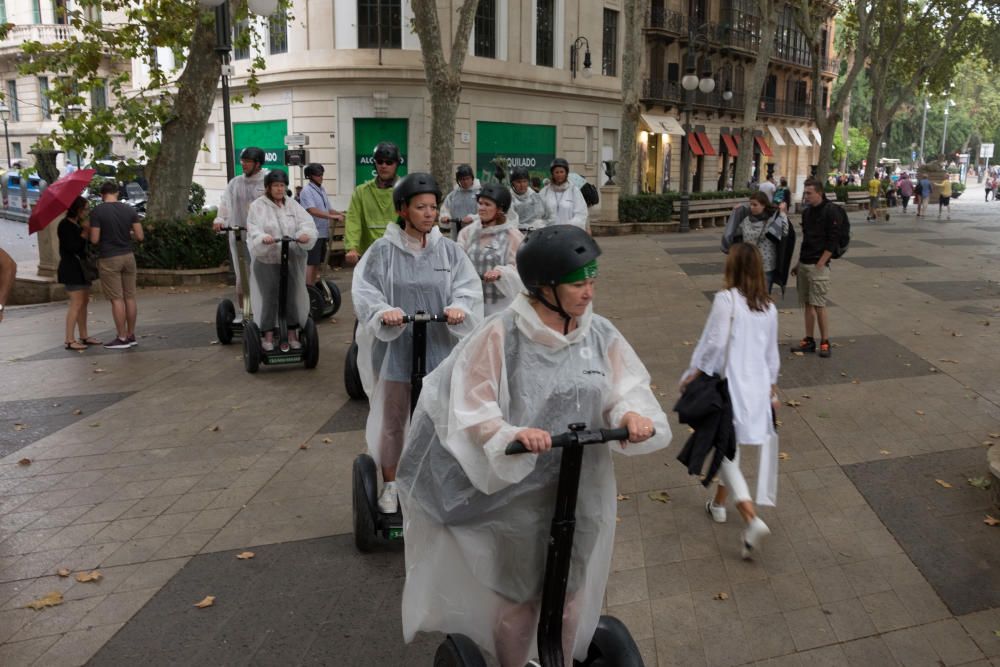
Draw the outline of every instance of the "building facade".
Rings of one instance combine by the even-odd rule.
[[[812,56],[806,39],[796,24],[793,5],[782,7],[768,73],[763,86],[752,147],[739,146],[738,136],[744,115],[745,79],[755,61],[761,40],[756,0],[652,0],[644,28],[646,49],[641,100],[644,108],[639,141],[638,188],[645,193],[681,189],[681,144],[685,122],[690,122],[691,190],[695,192],[747,187],[746,183],[732,184],[732,175],[738,150],[754,151],[754,179],[786,177],[793,192],[801,192],[802,184],[818,160],[820,136],[814,122],[813,95],[822,95],[825,107],[840,64],[833,57],[833,4],[823,34],[825,56],[821,62],[822,90],[812,90]],[[684,90],[681,84],[688,53],[696,53],[696,74],[701,74],[707,56],[716,87],[708,94],[695,90],[691,95],[691,120],[686,120]]]
[[[235,153],[252,144],[265,149],[269,167],[283,167],[284,136],[302,133],[307,139],[308,160],[326,166],[325,187],[343,207],[356,184],[372,178],[371,151],[379,140],[399,143],[407,170],[425,170],[429,168],[430,108],[418,38],[411,29],[412,11],[409,0],[295,0],[288,19],[259,19],[260,44],[233,52],[233,94],[244,91],[249,64],[255,55],[263,55],[268,65],[259,73],[260,93],[231,105]],[[573,169],[594,183],[603,173],[599,163],[617,153],[621,113],[620,86],[622,20],[618,0],[481,0],[463,69],[463,87],[454,136],[454,163],[470,163],[480,177],[493,172],[495,156],[529,167],[533,174],[547,176],[549,163],[556,155],[567,158]],[[205,185],[211,203],[225,185],[225,150],[220,96],[205,132],[205,147],[196,165],[195,180]],[[442,34],[452,35],[460,1],[438,2]],[[588,48],[593,69],[586,77],[583,67]],[[296,167],[289,169],[293,180],[302,177]]]

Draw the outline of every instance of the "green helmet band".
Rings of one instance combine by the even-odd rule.
[[[562,277],[558,284],[566,284],[578,282],[586,280],[596,278],[598,274],[598,267],[596,259],[595,259],[576,270]]]

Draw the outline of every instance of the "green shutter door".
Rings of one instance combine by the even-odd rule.
[[[375,147],[380,141],[389,141],[395,143],[399,148],[401,156],[401,163],[397,173],[400,177],[407,173],[408,153],[408,119],[367,118],[355,118],[354,123],[354,138],[356,177],[355,184],[359,185],[376,177],[372,154]]]
[[[478,121],[476,125],[476,167],[478,177],[484,181],[492,180],[495,167],[492,160],[497,157],[507,158],[510,168],[521,166],[527,168],[531,176],[548,177],[549,165],[555,156],[556,146],[556,126],[536,125]]]
[[[242,174],[242,168],[239,162],[239,156],[244,148],[254,146],[262,149],[265,154],[265,169],[279,168],[287,171],[284,162],[284,137],[288,134],[287,127],[287,120],[240,123],[233,123],[233,141],[235,150],[236,166],[236,175]]]

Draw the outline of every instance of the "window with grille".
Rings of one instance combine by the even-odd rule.
[[[556,0],[536,0],[536,52],[535,65],[553,67],[554,62],[555,14]]]
[[[102,80],[99,87],[94,88],[90,90],[91,106],[91,110],[101,110],[107,108],[107,103],[106,82]]]
[[[8,80],[6,88],[7,88],[6,103],[10,111],[10,119],[13,121],[20,121],[19,114],[17,91],[17,85],[15,80]]]
[[[38,77],[39,97],[39,106],[40,106],[43,119],[51,119],[51,107],[49,97],[49,81],[47,77]]]
[[[248,19],[242,19],[236,23],[234,30],[233,47],[233,60],[239,60],[249,59],[250,55],[250,42],[249,23]]]
[[[280,10],[269,17],[269,53],[273,55],[277,54],[288,53],[287,17],[284,11]]]
[[[358,0],[358,48],[367,48],[402,49],[402,9],[401,0]]]
[[[474,54],[479,57],[496,58],[496,44],[497,22],[496,18],[497,6],[496,0],[479,0],[475,17],[474,38]]]
[[[618,20],[619,12],[615,10],[605,8],[603,11],[603,31],[602,54],[602,73],[607,76],[617,76],[617,70]]]

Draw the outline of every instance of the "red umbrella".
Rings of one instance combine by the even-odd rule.
[[[39,232],[52,223],[62,220],[71,204],[88,186],[96,172],[94,169],[80,169],[59,178],[53,183],[46,187],[33,209],[28,222],[29,234]]]

